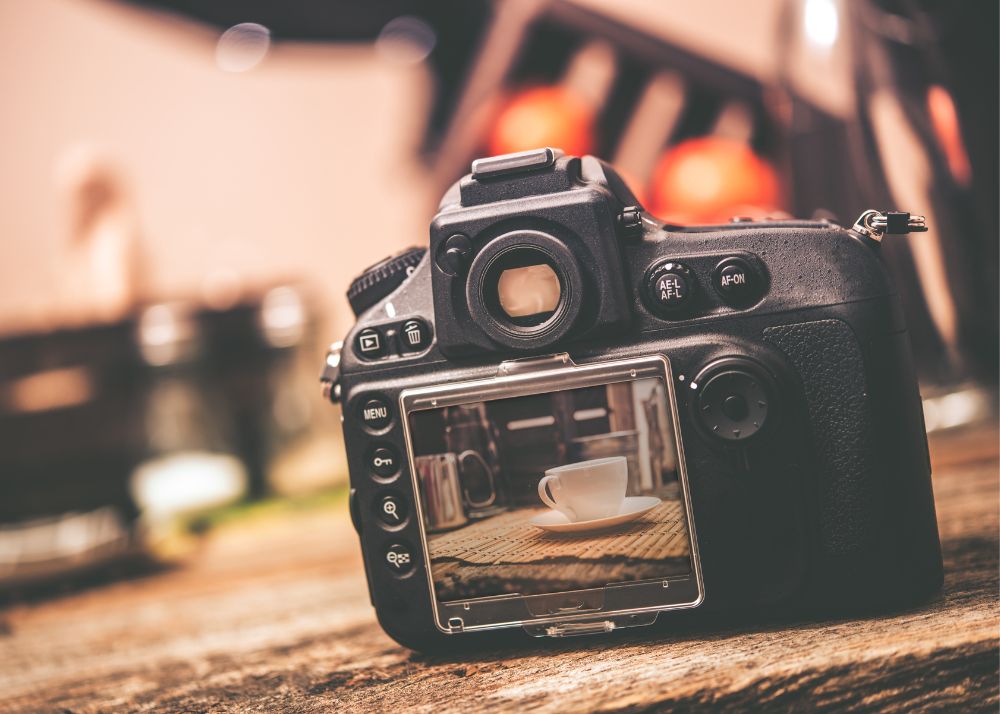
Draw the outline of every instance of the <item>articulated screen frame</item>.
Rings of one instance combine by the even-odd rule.
[[[435,625],[443,633],[545,625],[653,613],[666,610],[698,607],[705,597],[682,441],[680,437],[677,403],[669,360],[663,354],[646,357],[578,365],[566,358],[554,359],[551,366],[530,371],[500,372],[493,378],[403,390],[399,399],[408,459],[415,496],[415,505],[429,593],[434,606]],[[410,415],[417,412],[517,397],[526,397],[622,383],[630,383],[649,378],[662,379],[674,437],[672,445],[690,553],[690,574],[679,578],[658,577],[649,581],[612,583],[604,587],[529,595],[519,593],[441,601],[436,591],[424,511],[424,496],[417,471]],[[558,598],[572,595],[573,606],[559,607]]]

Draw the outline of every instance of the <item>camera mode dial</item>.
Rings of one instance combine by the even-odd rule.
[[[412,247],[386,258],[371,266],[352,281],[347,293],[348,299],[355,316],[359,316],[364,312],[397,289],[415,269],[426,253],[426,249],[421,247]]]

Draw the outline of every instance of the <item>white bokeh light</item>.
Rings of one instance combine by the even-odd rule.
[[[836,43],[839,32],[839,10],[835,0],[805,0],[804,13],[803,17],[805,34],[811,44],[822,48],[830,48]]]
[[[229,28],[219,38],[216,49],[216,61],[219,68],[225,71],[235,73],[248,71],[258,65],[268,53],[270,46],[270,32],[268,28],[256,23],[240,23]]]
[[[436,44],[437,36],[435,30],[425,21],[415,16],[400,16],[391,20],[382,28],[375,42],[375,48],[379,55],[392,62],[403,64],[415,64],[424,60],[431,52]]]

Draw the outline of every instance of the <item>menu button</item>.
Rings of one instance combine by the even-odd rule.
[[[386,400],[380,397],[373,397],[364,401],[361,406],[360,415],[363,422],[368,428],[375,430],[379,430],[383,429],[391,423],[392,417],[390,406]]]

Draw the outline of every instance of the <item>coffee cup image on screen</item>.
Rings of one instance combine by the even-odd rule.
[[[692,576],[692,556],[672,413],[663,379],[652,377],[629,381],[410,412],[409,428],[434,592],[439,603],[513,595],[538,595]]]

